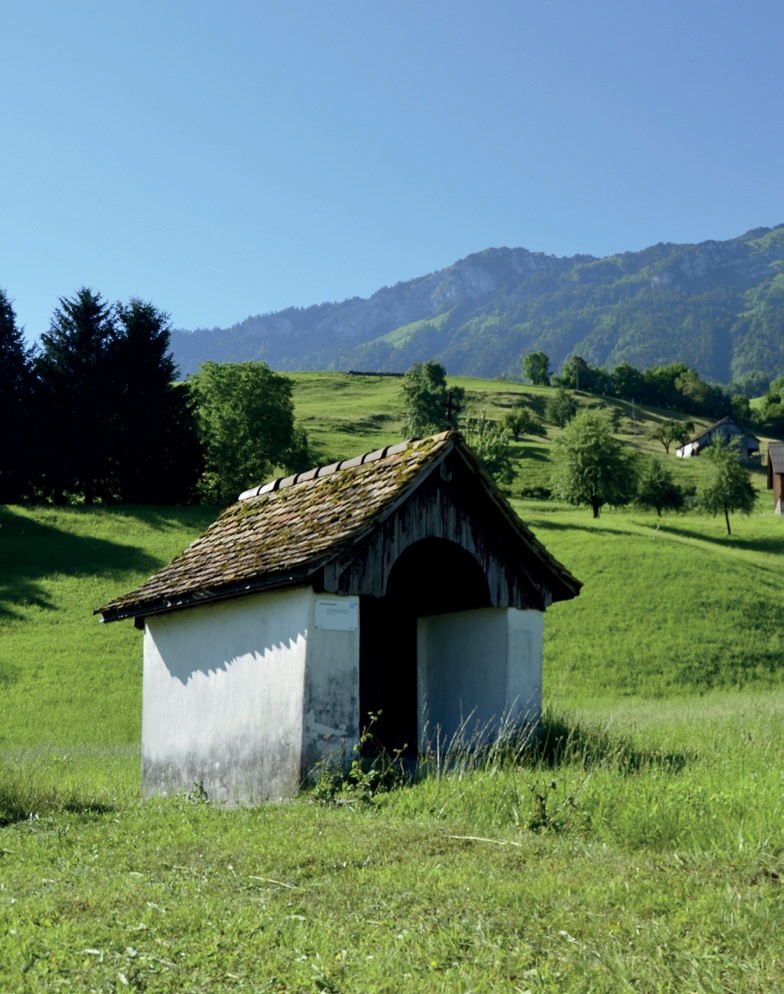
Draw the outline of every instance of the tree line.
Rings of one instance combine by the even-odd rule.
[[[228,503],[254,482],[260,482],[275,468],[304,469],[308,461],[306,435],[294,425],[293,382],[261,363],[249,362],[226,366],[206,362],[186,383],[177,383],[178,371],[169,350],[171,328],[168,315],[150,303],[135,299],[113,305],[85,286],[70,298],[61,298],[40,344],[28,348],[7,294],[0,288],[0,503],[47,502],[55,504],[109,502],[167,504],[195,502]]]
[[[522,357],[522,377],[535,385],[549,385],[612,397],[647,405],[718,419],[731,415],[738,421],[774,434],[784,434],[784,377],[771,381],[762,372],[750,373],[726,388],[705,382],[694,369],[681,362],[638,369],[623,361],[610,372],[604,367],[594,366],[579,355],[572,356],[563,364],[560,375],[551,374],[549,357],[542,350]],[[751,408],[749,398],[764,395],[763,406],[758,410]]]
[[[39,345],[27,347],[8,296],[0,289],[0,414],[4,430],[0,435],[0,503],[35,502],[111,502],[169,504],[195,502],[230,503],[247,487],[268,477],[275,468],[293,472],[307,468],[311,460],[307,437],[294,421],[293,382],[260,362],[205,363],[184,383],[177,383],[178,371],[169,350],[171,330],[168,315],[144,300],[111,304],[85,286],[71,298],[62,298]],[[573,389],[624,396],[633,391],[641,402],[677,407],[677,398],[691,397],[694,413],[703,413],[697,399],[713,390],[682,363],[640,372],[624,363],[609,374],[576,357],[566,363],[560,377],[550,377],[548,357],[540,351],[523,359],[523,374],[534,382],[559,385],[545,407],[548,422],[568,426],[577,412]],[[433,360],[414,364],[404,376],[405,436],[424,435],[457,426],[465,395],[460,387],[447,388],[445,367]],[[461,424],[468,441],[492,477],[507,485],[515,478],[510,439],[545,433],[541,422],[523,406],[518,406],[498,425],[482,414]],[[784,418],[784,377],[770,385],[762,416]],[[672,420],[659,425],[664,449],[694,428],[690,422]],[[683,503],[669,480],[658,475],[655,509]],[[601,503],[613,503],[629,489],[611,489]],[[625,464],[620,475],[627,480],[640,476]],[[589,502],[597,514],[599,505],[593,495]]]

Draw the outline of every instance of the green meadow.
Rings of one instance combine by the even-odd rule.
[[[431,762],[427,777],[368,799],[354,793],[326,803],[312,790],[294,801],[246,810],[222,810],[192,796],[140,801],[141,635],[130,623],[100,625],[91,611],[141,581],[185,547],[215,518],[215,508],[0,508],[0,987],[1,991],[388,992],[768,992],[784,990],[784,694],[782,666],[784,522],[775,517],[766,491],[751,518],[734,518],[731,538],[719,518],[606,510],[593,522],[589,511],[516,496],[531,479],[545,479],[552,428],[546,438],[524,439],[516,446],[518,475],[509,497],[539,538],[585,585],[578,599],[548,609],[545,620],[544,713],[540,738],[499,749],[481,761],[468,755],[449,765]],[[297,410],[321,462],[400,440],[399,380],[295,373]],[[497,417],[522,394],[543,405],[546,391],[512,384],[466,380],[470,407]],[[630,433],[625,409],[618,414],[619,436],[650,452],[643,425],[666,413],[635,411]],[[699,476],[699,460],[683,461],[667,460],[685,479]]]
[[[403,420],[400,395],[401,381],[398,377],[357,376],[336,372],[296,372],[287,374],[294,382],[295,415],[308,434],[315,464],[327,463],[400,441],[403,436]],[[500,421],[517,405],[523,405],[543,420],[547,401],[555,388],[522,385],[507,381],[448,377],[448,385],[464,387],[465,407],[460,416],[464,420],[479,417],[484,410],[490,419]],[[604,408],[613,421],[618,438],[643,455],[665,456],[662,445],[647,438],[646,432],[660,422],[678,415],[669,410],[641,407],[626,401],[580,393],[575,396],[579,405]],[[550,446],[562,429],[545,424],[543,435],[525,436],[511,446],[517,477],[508,491],[513,495],[522,489],[548,485],[550,472]],[[698,459],[681,461],[674,456],[674,447],[666,458],[677,482],[698,484],[705,469]],[[753,471],[754,483],[762,490],[766,485],[765,471],[757,466]],[[692,417],[697,433],[710,423],[709,419]],[[768,438],[761,437],[761,449],[766,453]]]

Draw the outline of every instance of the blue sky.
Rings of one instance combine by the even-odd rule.
[[[488,247],[510,246],[559,255],[631,252],[656,243],[725,239],[784,221],[784,6],[780,0],[480,0],[222,0],[135,0],[134,4],[87,0],[27,0],[3,5],[0,281],[30,339],[46,330],[57,301],[88,285],[110,301],[141,297],[168,312],[176,328],[228,326],[254,314],[370,294],[382,286],[426,274]]]

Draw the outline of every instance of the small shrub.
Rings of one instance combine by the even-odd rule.
[[[549,500],[552,496],[552,490],[549,488],[541,486],[534,486],[532,487],[523,488],[520,492],[520,496],[523,498],[542,500]]]

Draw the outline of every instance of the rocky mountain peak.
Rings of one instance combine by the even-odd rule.
[[[204,359],[219,361],[263,359],[276,369],[374,369],[378,371],[403,371],[413,362],[434,357],[446,365],[449,373],[482,376],[517,375],[522,355],[541,349],[549,355],[554,369],[573,353],[610,368],[623,360],[640,367],[684,361],[705,377],[724,382],[751,370],[784,373],[784,224],[772,228],[758,227],[734,239],[683,245],[664,242],[641,251],[600,258],[589,255],[557,257],[518,248],[491,248],[469,255],[446,268],[375,292],[372,296],[248,318],[229,330],[172,332],[172,351],[183,373],[193,372]]]

